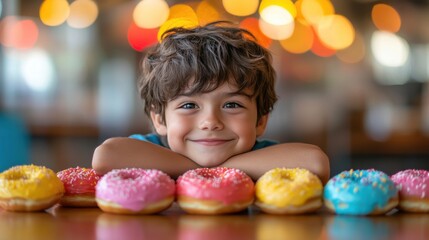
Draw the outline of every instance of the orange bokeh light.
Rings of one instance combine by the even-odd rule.
[[[259,27],[259,20],[255,18],[247,18],[240,22],[240,27],[245,29],[252,33],[255,37],[260,45],[261,45],[266,48],[268,48],[271,44],[272,40],[262,33],[262,32]]]
[[[70,7],[69,3],[65,0],[45,0],[41,5],[41,6],[39,11],[40,19],[45,25],[50,26],[56,26],[60,25],[65,22],[68,17],[70,13]]]
[[[196,12],[200,25],[206,25],[206,24],[211,22],[218,21],[220,17],[220,14],[218,10],[207,1],[205,0],[203,1],[202,1],[197,5]]]
[[[282,48],[289,52],[293,53],[298,54],[306,52],[311,49],[311,48],[313,44],[313,39],[314,39],[312,27],[307,23],[304,21],[299,20],[295,21],[295,26],[294,31],[290,37],[286,39],[280,41]]]
[[[401,19],[399,14],[392,6],[385,4],[376,4],[372,9],[371,16],[374,24],[379,30],[386,31],[394,33],[398,32],[401,26]]]
[[[317,24],[317,23],[322,17],[331,15],[335,13],[335,9],[330,0],[298,0],[295,4],[295,5],[297,9],[297,18],[300,19],[304,19],[311,24]]]
[[[314,35],[313,44],[311,50],[315,55],[322,57],[328,57],[333,56],[336,52],[336,50],[330,48],[322,43],[316,33],[314,29],[313,30]]]
[[[128,41],[130,45],[134,50],[138,51],[142,51],[146,48],[152,45],[157,43],[157,37],[158,29],[156,28],[151,29],[141,28],[138,26],[133,22],[132,22],[128,29],[127,38],[128,36]]]
[[[189,5],[183,4],[177,4],[170,7],[170,12],[168,18],[168,20],[175,18],[188,18],[198,21],[198,18],[195,12]]]
[[[244,17],[242,16],[247,16],[251,15],[257,11],[259,3],[259,0],[222,0],[222,3],[225,10],[232,15],[239,16]]]
[[[333,49],[337,50],[346,48],[351,45],[355,37],[355,30],[353,26],[349,20],[345,17],[341,15],[334,14],[320,18],[319,22],[314,26],[320,40],[327,46]]]
[[[158,37],[158,41],[161,41],[162,39],[163,34],[167,31],[173,28],[180,27],[186,28],[190,28],[198,26],[198,22],[194,19],[184,18],[174,18],[166,21],[159,29],[157,39]]]

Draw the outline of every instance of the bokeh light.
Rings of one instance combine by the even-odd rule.
[[[291,36],[294,30],[294,21],[291,21],[290,23],[282,25],[276,25],[268,23],[262,18],[260,18],[259,21],[259,27],[264,34],[270,38],[274,40],[282,40],[287,38]]]
[[[409,46],[407,42],[402,38],[392,33],[384,31],[377,31],[372,34],[371,41],[371,50],[376,60],[381,64],[388,67],[398,67],[403,65],[407,61],[409,53]]]
[[[55,74],[52,60],[44,50],[38,49],[34,49],[27,53],[21,66],[21,73],[24,80],[27,85],[34,91],[39,92],[43,92],[47,90],[52,87],[54,80]]]
[[[39,36],[39,30],[37,26],[34,21],[29,19],[25,19],[21,20],[16,17],[12,16],[6,16],[2,21],[0,26],[0,30],[3,34],[0,37],[0,43],[4,45],[5,47],[9,47],[19,49],[29,49],[35,46]]]
[[[377,28],[378,30],[391,32],[393,33],[398,32],[401,26],[401,18],[399,14],[392,6],[386,4],[378,3],[380,4],[375,4],[372,9],[371,15],[373,23]]]
[[[264,8],[260,12],[260,16],[266,23],[279,26],[281,25],[285,25],[289,24],[294,21],[294,18],[292,14],[286,9],[280,6],[275,5],[271,5]]]
[[[239,25],[240,27],[245,29],[252,33],[257,40],[259,44],[267,48],[269,47],[272,41],[270,38],[263,34],[259,27],[259,23],[258,19],[250,17],[248,17],[241,21]]]
[[[60,25],[65,22],[68,17],[70,13],[70,8],[69,3],[65,0],[45,0],[41,5],[39,12],[40,18],[40,19],[45,25],[50,26],[56,26]]]
[[[366,54],[366,49],[364,41],[362,35],[357,32],[356,32],[354,41],[353,42],[350,46],[344,49],[337,51],[336,56],[342,61],[350,64],[357,63],[363,60]]]
[[[258,8],[259,2],[259,0],[222,0],[222,3],[225,10],[232,15],[239,16],[247,16],[252,14],[256,12]]]
[[[72,2],[70,6],[70,14],[68,18],[67,19],[67,24],[72,27],[80,29],[81,28],[85,28],[93,24],[97,18],[98,16],[98,7],[94,1],[90,0],[77,0],[73,2]]]
[[[199,2],[196,8],[196,12],[200,25],[206,25],[206,24],[211,22],[218,21],[220,18],[220,14],[215,7],[211,5],[208,1],[204,0],[204,1]]]
[[[15,40],[15,47],[19,49],[29,49],[35,46],[36,43],[38,38],[39,32],[38,28],[34,21],[32,20],[22,20],[16,23],[18,24],[15,27],[15,33],[16,35],[14,36]]]
[[[192,20],[193,21],[198,22],[198,18],[194,10],[189,5],[183,4],[178,4],[174,5],[170,8],[169,13],[168,20],[176,18],[188,18]]]
[[[335,13],[335,10],[330,0],[298,0],[295,5],[296,5],[298,13],[297,16],[304,19],[311,24],[317,24],[320,20],[322,17],[331,15]]]
[[[167,21],[161,26],[158,32],[157,37],[158,41],[161,41],[162,39],[162,35],[167,31],[170,29],[178,27],[190,28],[194,27],[198,25],[198,22],[193,21],[192,19],[186,18],[175,18]]]
[[[149,46],[153,45],[153,44],[157,43],[157,36],[158,30],[157,28],[149,29],[141,28],[138,26],[133,22],[129,26],[127,34],[128,41],[130,45],[134,50],[138,51],[142,51]]]
[[[333,56],[336,52],[335,50],[327,46],[322,42],[321,42],[314,29],[313,27],[313,36],[314,36],[313,40],[313,44],[311,50],[315,55],[322,57],[328,57]]]
[[[283,9],[287,11],[293,18],[296,17],[297,13],[296,7],[292,1],[288,0],[262,0],[262,1],[259,7],[259,14],[262,15],[262,13],[266,8],[275,6]],[[268,20],[266,19],[265,19],[266,21]]]
[[[144,28],[155,28],[160,26],[168,19],[169,13],[169,7],[167,3],[163,0],[141,0],[136,6],[133,12],[133,20],[139,27]]]
[[[293,32],[291,36],[288,38],[280,41],[282,48],[289,52],[293,53],[298,54],[306,52],[311,49],[311,48],[313,44],[313,31],[310,25],[304,21],[298,20],[296,21],[295,22],[295,27]]]
[[[292,15],[288,10],[281,6],[277,5],[270,5],[262,7],[261,3],[260,12],[259,27],[264,34],[272,39],[277,40],[281,40],[290,37],[294,30],[294,19]]]
[[[351,45],[354,39],[355,35],[355,31],[353,26],[349,20],[345,17],[341,15],[328,15],[330,16],[325,16],[319,19],[317,23],[315,28],[320,39],[325,45],[333,49],[343,49]]]

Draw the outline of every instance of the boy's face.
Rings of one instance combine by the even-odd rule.
[[[257,123],[257,109],[255,99],[249,97],[253,94],[249,89],[241,93],[237,93],[237,88],[233,85],[226,83],[211,92],[189,96],[181,95],[167,104],[165,111],[165,124],[162,123],[162,116],[158,114],[152,113],[151,115],[156,131],[161,135],[166,135],[169,145],[172,150],[189,158],[201,166],[206,167],[212,167],[217,166],[233,156],[245,152],[250,151],[254,144],[257,137],[263,134],[265,130],[268,116],[262,116]]]

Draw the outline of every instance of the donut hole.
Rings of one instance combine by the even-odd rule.
[[[5,179],[11,181],[21,180],[25,180],[30,179],[28,178],[30,177],[25,174],[18,172],[13,172],[10,174],[6,175]]]
[[[293,176],[287,172],[281,172],[280,174],[280,178],[284,181],[293,181],[295,178],[295,176]]]
[[[137,179],[135,178],[137,177],[127,172],[122,172],[118,174],[118,176],[121,180],[125,180],[125,181],[129,180],[129,181]]]

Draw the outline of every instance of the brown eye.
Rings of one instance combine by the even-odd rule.
[[[235,102],[229,102],[225,104],[224,107],[225,108],[239,108],[243,106]]]
[[[186,104],[182,104],[179,108],[186,109],[193,109],[197,108],[197,105],[193,103],[184,103]]]

